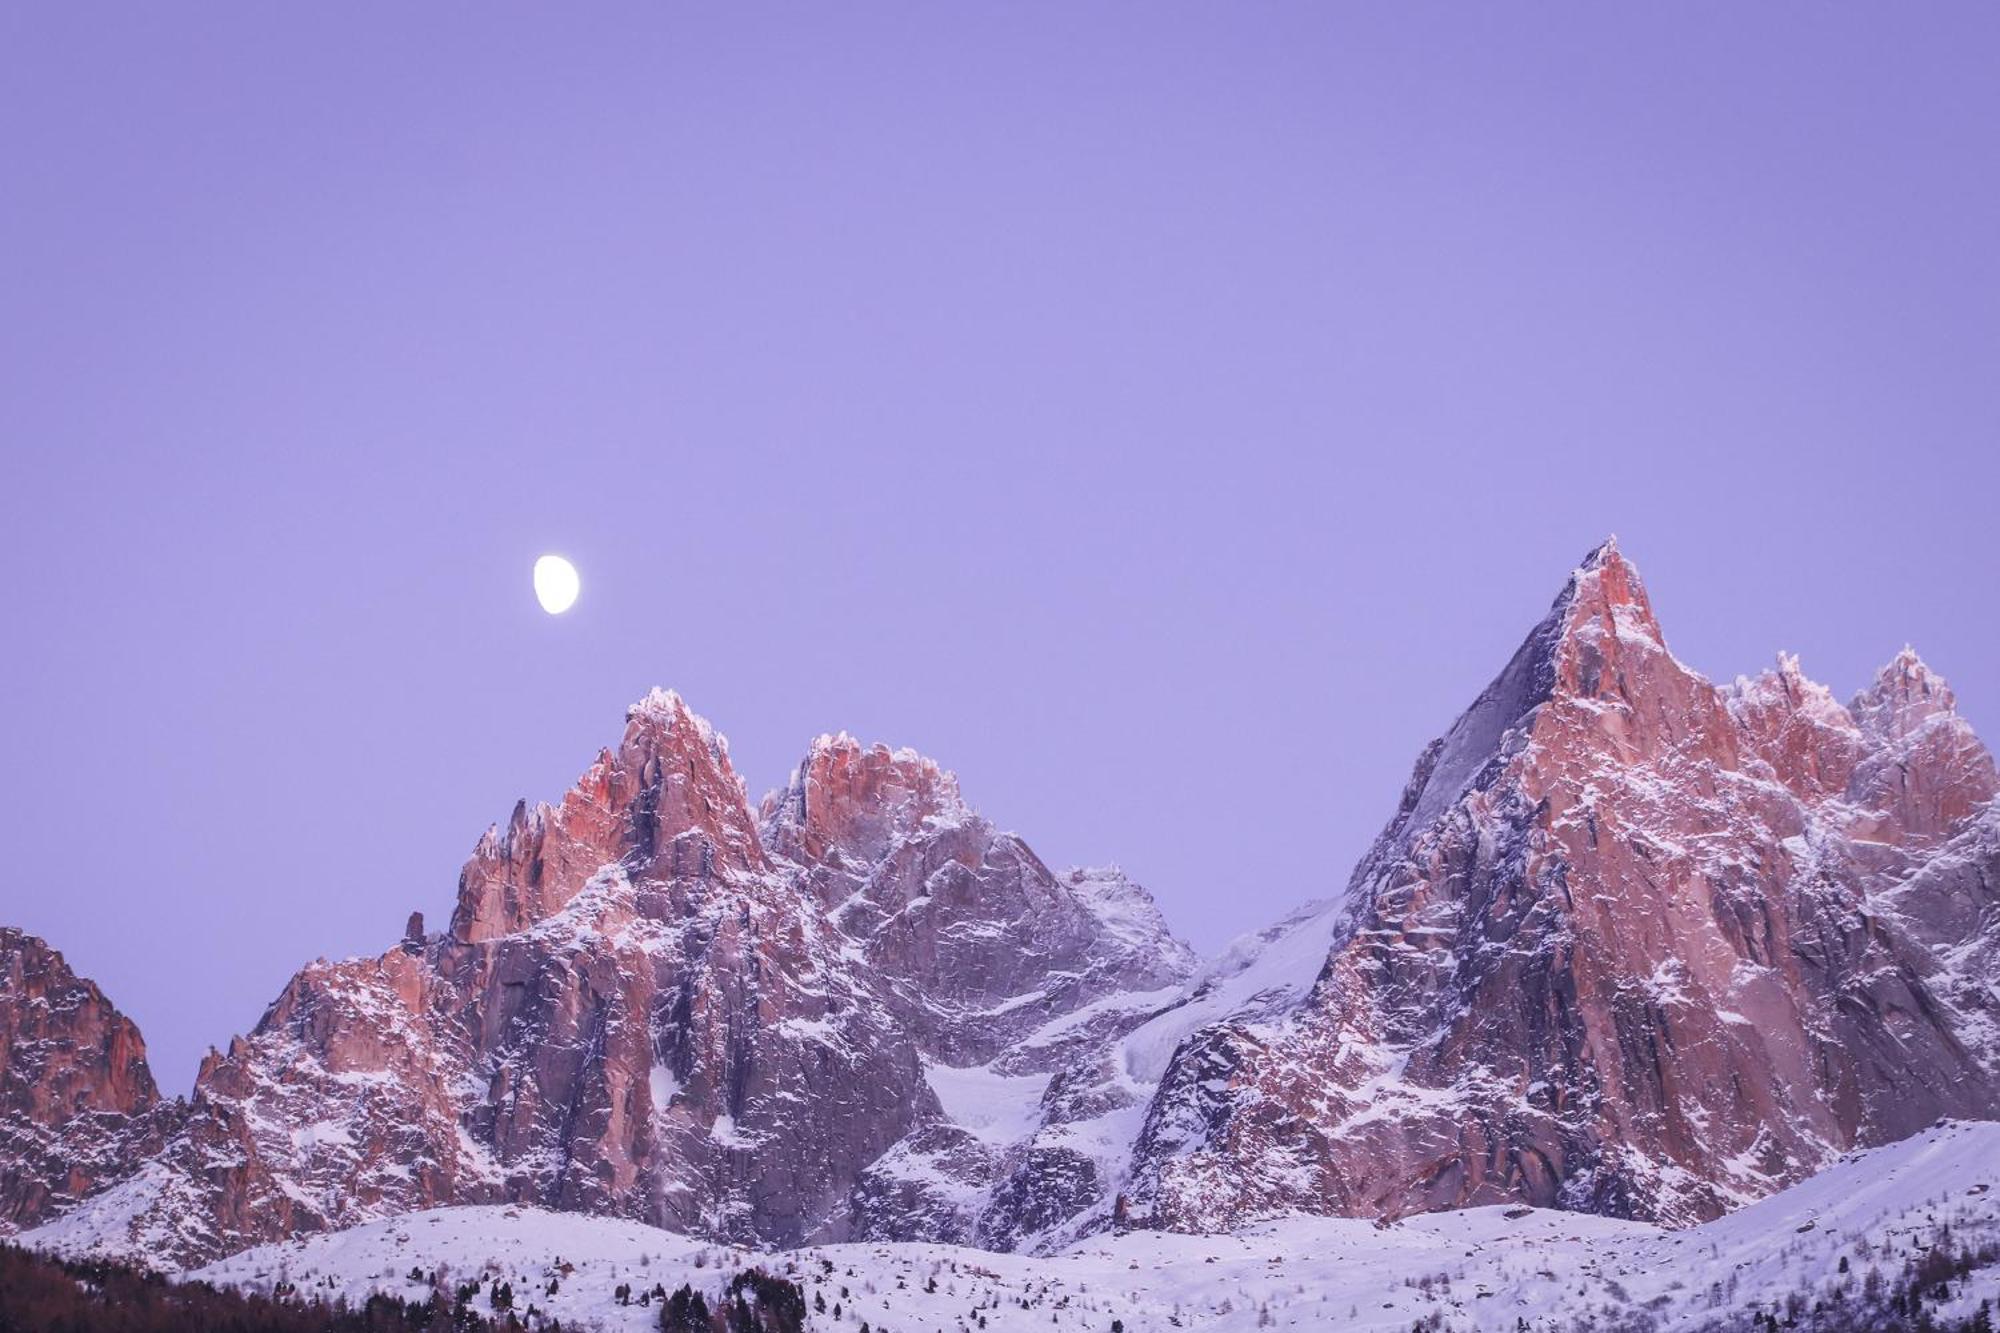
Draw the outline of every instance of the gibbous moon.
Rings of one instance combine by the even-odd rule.
[[[568,610],[576,601],[580,591],[580,579],[574,566],[566,558],[549,553],[540,557],[535,563],[533,571],[533,585],[538,600],[545,611],[552,615],[558,615]]]

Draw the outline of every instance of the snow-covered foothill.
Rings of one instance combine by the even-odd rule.
[[[1823,1174],[1716,1221],[1678,1231],[1638,1222],[1538,1209],[1489,1207],[1415,1216],[1387,1226],[1356,1219],[1290,1216],[1220,1236],[1141,1231],[1096,1236],[1055,1255],[1032,1258],[937,1244],[842,1244],[765,1254],[706,1243],[626,1221],[509,1207],[446,1208],[246,1251],[186,1276],[256,1291],[287,1281],[310,1293],[355,1300],[377,1291],[406,1295],[479,1281],[485,1301],[495,1280],[512,1285],[517,1310],[529,1305],[571,1327],[637,1331],[658,1327],[651,1292],[689,1284],[713,1294],[737,1271],[754,1266],[791,1277],[806,1289],[812,1330],[1019,1330],[1107,1330],[1116,1319],[1131,1333],[1189,1327],[1228,1333],[1265,1327],[1397,1331],[1434,1316],[1443,1331],[1604,1328],[1641,1317],[1658,1330],[1711,1328],[1798,1291],[1818,1300],[1859,1291],[1873,1268],[1892,1281],[1904,1260],[1929,1248],[1946,1225],[1961,1246],[2000,1239],[2000,1124],[1947,1122],[1903,1142],[1843,1158]],[[1964,1312],[2000,1295],[2000,1267],[1965,1274],[1943,1308]],[[620,1285],[634,1293],[629,1306],[616,1299]]]

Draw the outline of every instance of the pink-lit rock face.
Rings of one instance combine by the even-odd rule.
[[[463,873],[450,930],[427,937],[414,919],[399,945],[379,957],[314,963],[297,974],[251,1033],[204,1062],[187,1124],[151,1170],[102,1207],[134,1247],[186,1264],[277,1237],[445,1203],[521,1202],[635,1218],[680,1231],[767,1245],[911,1230],[962,1237],[1013,1212],[1050,1225],[1109,1202],[1113,1182],[1087,1162],[1052,1171],[950,1122],[925,1076],[927,1064],[981,1065],[1021,1036],[1114,992],[1178,985],[1193,963],[1136,886],[1058,879],[1015,837],[995,831],[961,802],[952,776],[915,754],[827,738],[815,743],[789,789],[766,800],[761,827],[719,735],[673,694],[656,692],[630,710],[624,735],[556,806],[523,807],[480,839]]]
[[[111,1005],[95,984],[76,976],[60,954],[38,939],[10,928],[0,928],[0,1232],[35,1224],[126,1172],[135,1157],[158,1145],[160,1131],[172,1108],[163,1106],[147,1063],[144,1042],[136,1026]]]
[[[655,691],[628,711],[626,731],[616,751],[603,751],[557,807],[517,805],[505,828],[488,830],[463,871],[451,932],[458,941],[475,942],[517,931],[560,910],[603,868],[618,863],[635,879],[701,879],[769,870],[741,782],[730,765],[726,741],[671,692]]]
[[[1900,899],[1936,925],[1915,926],[1889,896],[1971,826],[1997,790],[1991,758],[1955,713],[1945,685],[1906,652],[1847,710],[1784,658],[1775,673],[1719,689],[1671,657],[1637,574],[1610,544],[1593,553],[1499,679],[1420,761],[1401,808],[1352,877],[1337,941],[1307,999],[1276,1022],[1213,1024],[1183,1043],[1150,1110],[1134,1167],[1133,1198],[1161,1226],[1218,1226],[1293,1207],[1370,1216],[1513,1200],[1677,1221],[1699,1219],[1808,1175],[1847,1148],[1899,1138],[1943,1115],[1990,1116],[1999,1111],[1990,992],[1954,978],[1936,948],[1971,941],[1995,886],[1967,868]],[[1979,849],[1967,844],[1950,864],[1973,866]]]
[[[767,797],[761,813],[772,849],[806,865],[831,861],[864,867],[882,858],[898,841],[921,831],[930,821],[957,822],[970,818],[952,775],[912,750],[863,745],[844,734],[817,738],[786,788]]]

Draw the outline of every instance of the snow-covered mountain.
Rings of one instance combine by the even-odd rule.
[[[206,1060],[178,1131],[162,1150],[57,1225],[92,1229],[110,1250],[188,1266],[264,1241],[450,1203],[522,1203],[639,1220],[696,1235],[771,1246],[863,1236],[914,1236],[1012,1246],[1111,1206],[1110,1154],[1081,1148],[1056,1126],[1106,1109],[1065,1091],[1079,1054],[1174,995],[1195,964],[1142,891],[1111,870],[1052,874],[1019,838],[996,830],[964,804],[950,775],[914,753],[820,737],[783,790],[752,809],[721,736],[672,693],[655,692],[630,709],[624,735],[555,807],[522,805],[481,839],[463,872],[450,929],[429,935],[415,918],[403,942],[379,957],[314,963],[297,974],[251,1032]]]
[[[1123,1328],[1131,1333],[1194,1327],[1219,1333],[1268,1328],[1367,1330],[1748,1329],[1753,1309],[1849,1308],[1867,1329],[1871,1283],[1881,1303],[1925,1265],[1967,1268],[1919,1285],[1930,1317],[1965,1317],[2000,1295],[2000,1214],[1990,1202],[2000,1190],[2000,1124],[1943,1123],[1897,1144],[1836,1160],[1823,1174],[1718,1220],[1682,1230],[1579,1213],[1497,1206],[1415,1215],[1385,1226],[1357,1219],[1286,1215],[1222,1236],[1139,1231],[1094,1236],[1049,1256],[1027,1257],[931,1243],[848,1243],[765,1253],[713,1244],[623,1220],[500,1205],[430,1211],[248,1250],[201,1269],[193,1277],[257,1292],[286,1281],[314,1294],[357,1301],[374,1291],[410,1298],[478,1283],[473,1309],[487,1306],[495,1282],[510,1286],[515,1304],[577,1326],[637,1332],[659,1328],[655,1293],[687,1284],[713,1297],[733,1273],[755,1266],[793,1277],[808,1294],[811,1329],[909,1328],[1007,1333]]]
[[[821,736],[784,786],[753,807],[720,735],[672,693],[652,693],[558,805],[520,806],[474,848],[448,930],[427,934],[419,918],[386,954],[305,967],[250,1032],[205,1062],[191,1101],[139,1116],[151,1136],[105,1137],[87,1174],[34,1195],[32,1243],[194,1268],[251,1247],[453,1205],[553,1209],[757,1249],[886,1241],[1075,1256],[1100,1240],[1179,1253],[1158,1231],[1345,1236],[1343,1217],[1454,1235],[1432,1211],[1522,1205],[1674,1226],[1706,1221],[1948,1117],[2000,1117],[2000,1018],[1991,981],[2000,939],[2000,777],[1939,678],[1907,650],[1846,706],[1784,659],[1768,674],[1718,687],[1673,658],[1635,569],[1608,543],[1588,557],[1497,679],[1423,756],[1388,825],[1341,890],[1200,964],[1169,932],[1147,894],[1114,870],[1054,871],[967,806],[950,774],[916,753]],[[50,1162],[0,1142],[6,1181],[46,1181]],[[36,1083],[15,1047],[5,1087]],[[1576,1220],[1579,1234],[1623,1234],[1609,1221]]]
[[[1849,1149],[1905,1137],[1941,1116],[1990,1117],[2000,1110],[1990,965],[2000,879],[1993,820],[1996,769],[1940,680],[1906,649],[1846,708],[1784,658],[1774,672],[1718,688],[1672,657],[1636,572],[1610,543],[1590,555],[1499,677],[1420,759],[1395,815],[1336,903],[1277,937],[1327,944],[1308,986],[1295,971],[1276,994],[1199,1025],[1180,1040],[1144,1122],[1128,1184],[1131,1214],[1170,1228],[1218,1228],[1297,1209],[1370,1217],[1511,1201],[1674,1222],[1703,1220],[1811,1174]]]

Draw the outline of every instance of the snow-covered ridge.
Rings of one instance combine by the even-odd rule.
[[[513,1207],[446,1208],[244,1252],[188,1276],[257,1291],[283,1280],[326,1296],[407,1295],[470,1282],[511,1284],[518,1310],[531,1303],[566,1326],[641,1331],[659,1326],[649,1293],[687,1283],[714,1294],[735,1271],[755,1265],[792,1276],[807,1292],[813,1330],[895,1329],[1104,1330],[1117,1318],[1130,1333],[1191,1327],[1228,1333],[1265,1327],[1402,1331],[1433,1315],[1444,1330],[1610,1327],[1616,1319],[1646,1316],[1658,1330],[1703,1329],[1794,1292],[1854,1299],[1873,1268],[1889,1280],[1948,1224],[1957,1243],[1974,1246],[2000,1237],[2000,1124],[1952,1122],[1897,1144],[1844,1158],[1822,1175],[1720,1220],[1683,1231],[1572,1213],[1495,1206],[1411,1218],[1387,1228],[1358,1220],[1289,1216],[1226,1236],[1135,1232],[1095,1238],[1037,1259],[936,1244],[840,1244],[773,1253],[713,1245],[623,1221]],[[1960,1279],[1943,1309],[1964,1313],[2000,1293],[2000,1269],[1985,1266]],[[622,1306],[613,1294],[621,1283],[649,1299]]]

